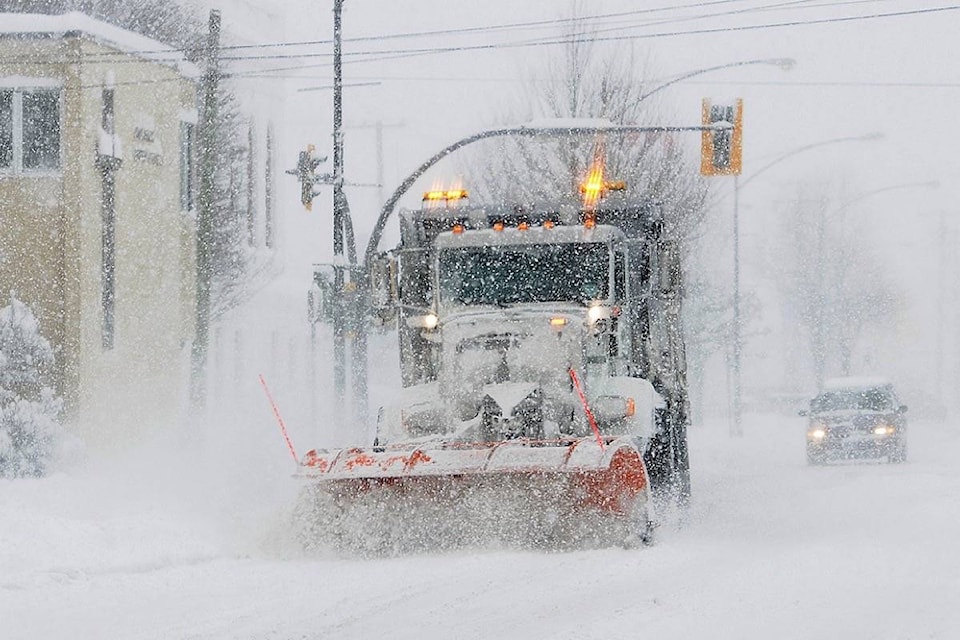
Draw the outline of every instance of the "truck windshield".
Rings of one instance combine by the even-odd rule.
[[[608,246],[602,243],[563,243],[565,244],[464,247],[441,250],[439,261],[439,281],[441,302],[469,305],[499,305],[534,302],[582,302],[607,298],[610,263]]]

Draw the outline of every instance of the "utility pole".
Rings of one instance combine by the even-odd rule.
[[[334,371],[335,411],[338,416],[343,416],[345,390],[346,362],[345,337],[346,331],[344,300],[344,272],[342,261],[344,246],[343,236],[344,200],[343,188],[344,172],[342,118],[342,16],[343,0],[334,0],[333,67],[334,72],[333,99],[333,231],[334,290],[335,306],[333,317],[334,341]]]
[[[338,416],[344,415],[344,401],[346,393],[346,341],[348,333],[353,339],[351,365],[353,388],[353,417],[355,422],[363,426],[366,421],[367,385],[366,297],[367,291],[365,274],[358,272],[356,247],[352,221],[344,190],[344,140],[342,110],[342,12],[344,0],[334,0],[333,111],[333,210],[334,296],[335,300],[333,321],[334,337],[334,369],[335,411]],[[343,260],[346,239],[347,261]],[[350,275],[349,285],[345,276],[348,271]]]
[[[733,422],[731,426],[731,436],[743,436],[742,419],[741,353],[742,349],[742,334],[740,298],[740,249],[739,226],[739,174],[734,174],[733,231],[734,240],[733,247],[734,272],[733,277],[733,417]]]
[[[215,188],[214,177],[216,161],[216,148],[218,120],[219,55],[221,19],[219,10],[211,10],[209,18],[209,29],[205,53],[206,65],[202,85],[202,96],[198,152],[199,168],[196,232],[196,319],[195,336],[191,353],[191,402],[195,410],[203,410],[206,399],[206,368],[208,352],[214,231],[213,226],[213,212]]]
[[[302,202],[309,211],[313,197],[319,194],[313,191],[314,184],[332,185],[333,189],[333,278],[330,294],[331,309],[330,317],[333,327],[333,348],[334,412],[341,420],[345,415],[345,401],[347,389],[347,346],[350,339],[350,367],[352,387],[352,423],[364,426],[367,420],[367,350],[368,290],[364,265],[359,265],[352,219],[345,191],[344,150],[342,54],[342,18],[343,0],[334,0],[333,69],[333,166],[330,174],[318,175],[314,173],[316,166],[327,159],[313,156],[312,144],[300,156],[297,169],[286,172],[300,176]],[[317,318],[312,318],[311,345],[315,345]]]

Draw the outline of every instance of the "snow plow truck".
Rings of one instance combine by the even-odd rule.
[[[678,246],[666,236],[659,206],[632,203],[608,185],[586,185],[581,190],[596,189],[592,203],[568,207],[473,205],[460,189],[425,193],[421,209],[400,211],[401,241],[396,250],[380,255],[370,281],[374,309],[397,324],[403,390],[394,404],[380,408],[375,439],[366,447],[309,451],[301,460],[298,474],[309,483],[303,512],[309,541],[367,554],[487,543],[490,538],[510,544],[575,548],[649,543],[652,535],[654,495],[684,502],[691,493],[687,444],[688,403],[680,317],[681,279]]]

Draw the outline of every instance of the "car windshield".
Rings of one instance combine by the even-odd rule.
[[[499,305],[535,302],[582,302],[607,298],[610,263],[608,245],[601,243],[566,243],[562,244],[466,247],[441,250],[439,261],[439,281],[441,302],[469,305]]]
[[[814,412],[822,412],[846,410],[887,411],[895,408],[895,401],[891,393],[884,389],[874,388],[872,389],[852,389],[823,392],[812,401],[810,409]]]

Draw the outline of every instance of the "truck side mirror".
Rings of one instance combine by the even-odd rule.
[[[660,289],[665,293],[676,293],[680,291],[681,285],[681,269],[680,250],[677,242],[673,240],[661,240],[660,245],[661,250],[660,255],[659,273]]]
[[[371,308],[375,319],[382,325],[394,322],[398,315],[399,307],[398,264],[395,256],[388,254],[381,254],[371,262],[369,271]]]

